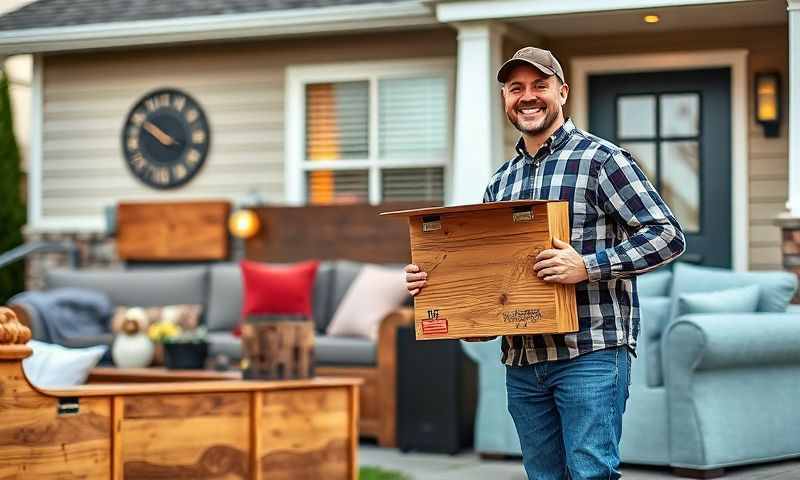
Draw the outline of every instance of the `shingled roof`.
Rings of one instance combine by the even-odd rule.
[[[152,20],[162,20],[192,17],[254,13],[307,8],[383,3],[395,3],[403,0],[39,0],[0,17],[0,31],[24,30],[38,28],[46,28]]]

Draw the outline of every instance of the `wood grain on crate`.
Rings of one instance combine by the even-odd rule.
[[[427,284],[415,298],[416,335],[418,339],[456,338],[533,333],[559,333],[577,330],[577,315],[573,286],[557,285],[544,282],[537,277],[534,268],[536,257],[541,251],[552,247],[552,237],[569,240],[569,211],[567,202],[531,201],[513,201],[395,212],[390,214],[408,216],[413,262],[428,274]],[[514,209],[533,212],[531,221],[514,221]]]

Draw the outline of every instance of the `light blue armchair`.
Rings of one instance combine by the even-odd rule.
[[[707,476],[723,475],[725,467],[800,456],[800,312],[787,310],[787,305],[797,288],[796,276],[783,272],[740,272],[678,264],[672,272],[664,270],[644,275],[638,279],[641,309],[641,329],[631,377],[630,397],[624,419],[621,451],[623,463],[667,465],[687,473],[701,473]],[[480,386],[475,443],[478,453],[521,455],[518,437],[507,409],[505,394],[505,367],[500,364],[499,340],[483,343],[462,343],[463,350],[479,364]],[[698,311],[734,312],[747,302],[746,295],[737,292],[754,292],[752,313],[684,313]]]

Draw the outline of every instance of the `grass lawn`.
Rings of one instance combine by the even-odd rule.
[[[399,472],[381,469],[376,467],[362,467],[359,472],[359,480],[410,480],[410,478]]]

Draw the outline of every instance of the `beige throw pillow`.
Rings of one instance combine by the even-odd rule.
[[[326,331],[329,336],[343,336],[360,337],[377,340],[380,321],[389,313],[403,304],[408,293],[405,287],[404,276],[402,270],[382,267],[374,265],[365,265],[349,288],[337,309]]]

